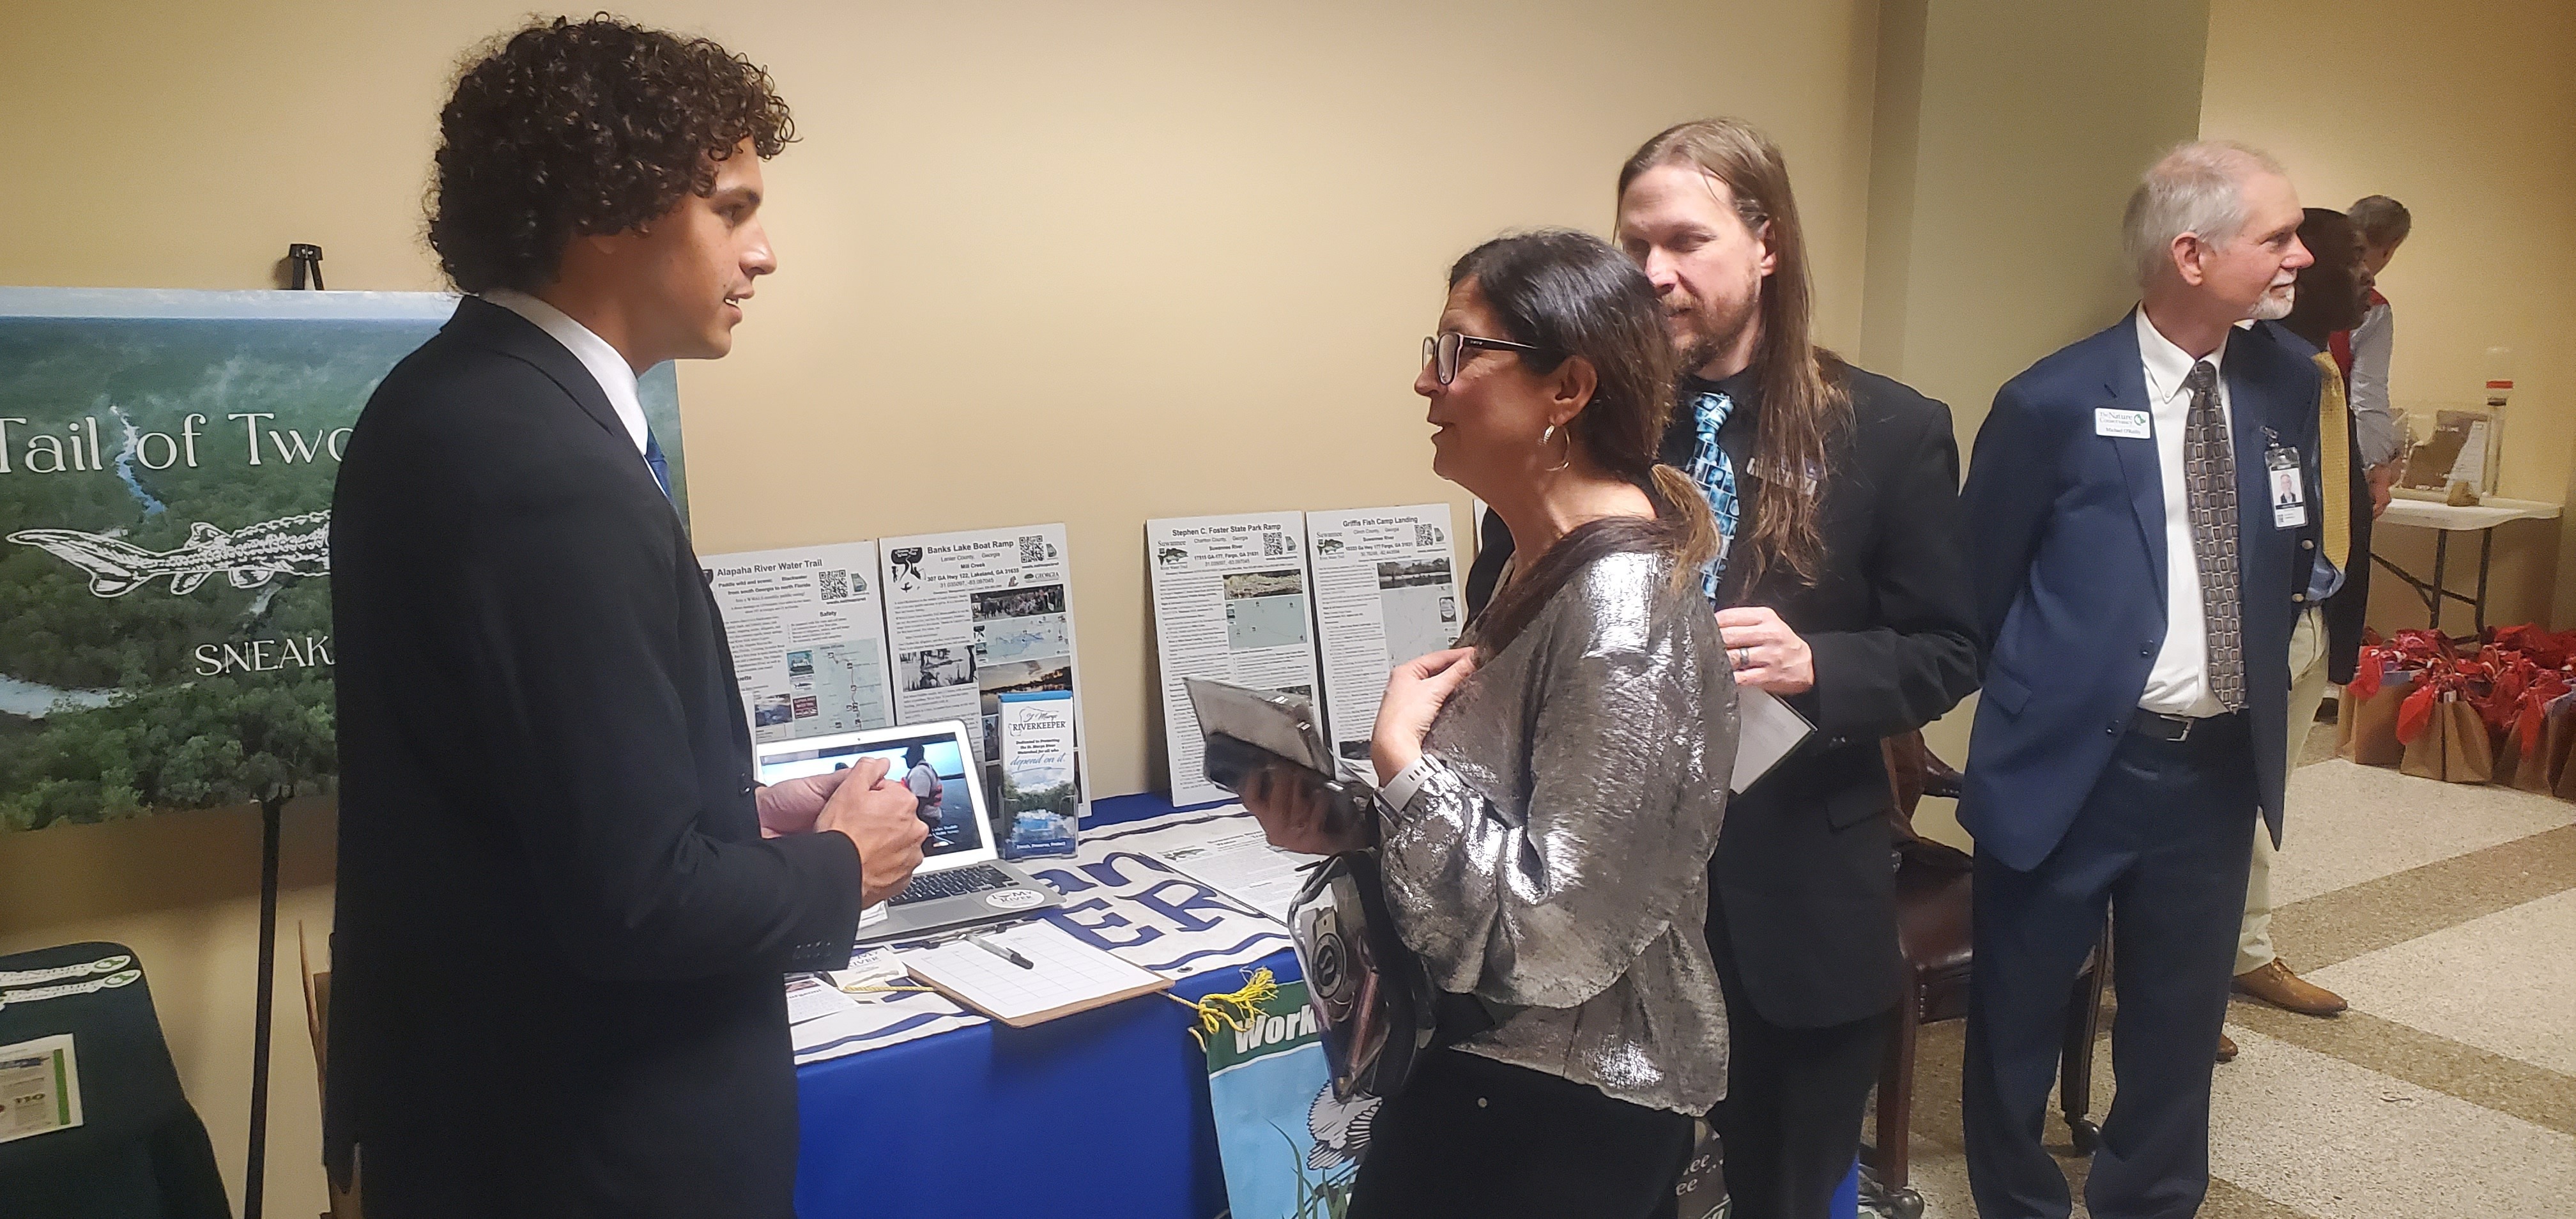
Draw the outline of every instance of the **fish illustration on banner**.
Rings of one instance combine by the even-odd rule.
[[[457,299],[440,293],[261,292],[0,288],[0,833],[330,791],[336,775],[329,590],[331,502],[339,464],[365,402],[395,363],[440,331]],[[675,499],[686,509],[675,379],[667,364],[642,377],[638,396],[667,457]]]
[[[1360,1160],[1365,1153],[1379,1098],[1337,1099],[1304,982],[1286,982],[1258,1005],[1259,1017],[1207,1038],[1208,1087],[1233,1219],[1339,1219],[1347,1209]]]
[[[326,576],[329,572],[329,513],[325,511],[260,523],[230,534],[207,522],[196,522],[183,545],[161,553],[142,549],[115,536],[62,529],[30,529],[8,534],[7,541],[38,547],[87,573],[91,594],[103,598],[120,596],[153,580],[168,577],[172,594],[187,595],[213,575],[224,574],[234,589],[256,588],[279,576]]]

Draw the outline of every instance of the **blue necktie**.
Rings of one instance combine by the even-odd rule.
[[[657,439],[648,426],[644,454],[644,458],[667,499],[672,497],[669,472],[666,459]]]
[[[1706,493],[1723,540],[1718,556],[1710,561],[1703,574],[1703,594],[1714,604],[1739,517],[1736,476],[1729,456],[1720,445],[1717,437],[1735,404],[1725,393],[1710,392],[1698,395],[1693,402],[1696,442],[1688,474]]]

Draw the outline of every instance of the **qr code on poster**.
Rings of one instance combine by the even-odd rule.
[[[1430,524],[1418,522],[1415,525],[1416,547],[1428,547],[1439,544],[1441,538],[1438,530]]]
[[[828,569],[816,572],[820,597],[826,603],[835,603],[851,600],[853,596],[851,573],[845,569]]]
[[[1043,535],[1021,535],[1018,539],[1019,561],[1024,564],[1042,564],[1049,560],[1048,548]]]
[[[1263,533],[1263,554],[1265,558],[1281,557],[1287,555],[1289,551],[1288,540],[1284,534],[1275,530]]]

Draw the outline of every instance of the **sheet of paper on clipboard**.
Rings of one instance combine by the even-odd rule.
[[[1786,703],[1764,691],[1746,686],[1737,686],[1738,743],[1730,783],[1730,793],[1741,794],[1770,771],[1814,732],[1814,726]]]

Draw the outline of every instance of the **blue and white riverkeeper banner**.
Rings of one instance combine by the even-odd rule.
[[[1180,812],[1113,825],[1097,833],[1086,831],[1074,858],[1022,865],[1027,872],[1066,895],[1065,905],[1042,916],[1076,938],[1148,970],[1178,979],[1242,968],[1291,945],[1286,927],[1233,897],[1190,876],[1137,847],[1139,843],[1167,842],[1193,827],[1222,827],[1246,816],[1238,805]],[[791,1032],[799,1066],[988,1022],[936,993],[862,994],[856,1006],[793,1025]]]
[[[1303,981],[1283,983],[1246,1028],[1221,1030],[1207,1039],[1211,1110],[1220,1149],[1232,1219],[1339,1219],[1347,1209],[1360,1160],[1365,1152],[1379,1097],[1357,1096],[1348,1101],[1335,1097],[1328,1063]]]

